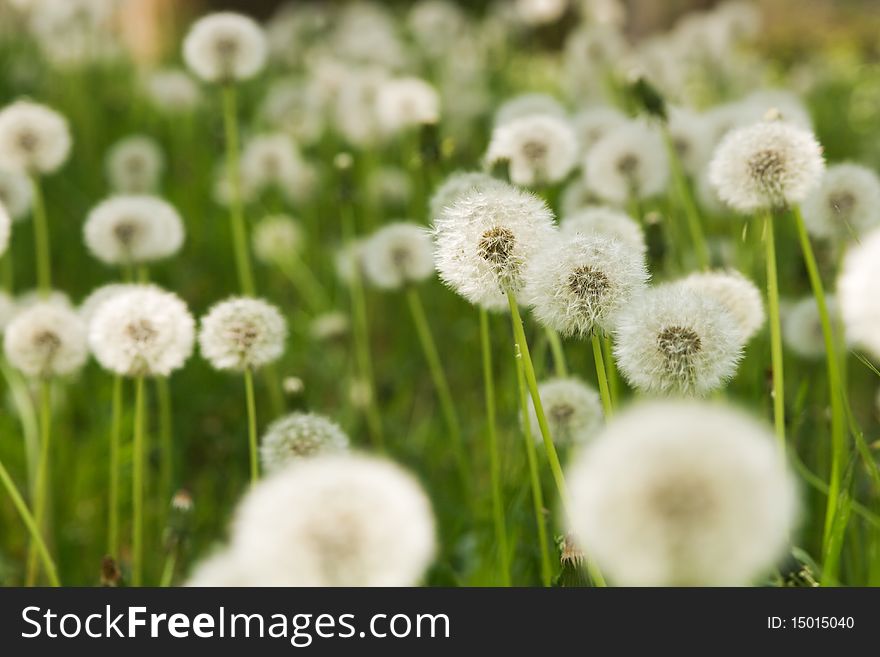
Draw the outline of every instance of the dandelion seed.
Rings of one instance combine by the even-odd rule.
[[[616,583],[626,586],[679,586],[748,585],[767,572],[784,554],[798,514],[795,484],[768,428],[741,412],[719,406],[680,401],[642,404],[616,417],[567,471],[572,495],[569,522],[579,544],[597,559],[600,566]]]
[[[144,82],[144,89],[147,96],[156,108],[170,114],[180,114],[193,112],[202,102],[202,95],[198,86],[185,71],[173,69],[153,71],[146,78]]]
[[[741,340],[746,343],[761,329],[766,319],[761,293],[753,282],[738,272],[733,270],[725,272],[697,272],[686,277],[681,281],[695,290],[711,295],[728,310],[735,320],[741,332]]]
[[[279,359],[283,355],[287,332],[285,320],[277,308],[259,299],[238,297],[217,304],[202,318],[199,336],[199,344],[202,356],[216,369],[242,371],[261,367]]]
[[[349,438],[338,424],[326,417],[312,413],[298,413],[288,414],[270,424],[262,438],[260,450],[261,461],[264,471],[271,473],[279,471],[297,460],[347,450],[349,446]]]
[[[382,82],[377,89],[376,98],[376,113],[380,127],[387,134],[394,134],[411,127],[438,123],[440,115],[440,99],[435,89],[427,82],[418,78],[408,77],[388,79]]]
[[[60,168],[68,158],[73,143],[67,121],[62,115],[46,106],[24,100],[20,100],[5,107],[0,113],[0,167],[30,174],[49,174]]]
[[[275,264],[280,261],[294,257],[301,252],[304,242],[304,236],[300,225],[292,218],[287,215],[273,215],[264,218],[256,224],[252,237],[254,253],[257,258],[265,264]]]
[[[809,194],[802,205],[804,223],[811,234],[819,238],[832,238],[848,240],[861,235],[880,224],[880,178],[871,170],[863,166],[845,163],[832,166],[827,169],[822,177],[818,187]]]
[[[558,446],[582,445],[592,440],[600,430],[603,420],[602,409],[598,393],[577,377],[549,379],[539,384],[539,394],[554,442]],[[533,436],[539,444],[543,443],[534,404],[529,400],[529,419]]]
[[[733,315],[713,296],[682,283],[665,284],[649,290],[629,303],[617,316],[615,354],[618,366],[629,383],[639,390],[649,393],[703,395],[722,386],[735,372],[742,353],[742,331]]]
[[[393,290],[422,281],[430,277],[434,272],[433,253],[430,233],[420,226],[404,222],[397,222],[385,226],[374,233],[364,244],[363,257],[364,272],[368,281],[378,288]]]
[[[668,162],[662,140],[657,131],[640,122],[631,122],[612,131],[596,143],[587,155],[584,166],[587,186],[599,198],[609,203],[623,204],[634,198],[646,198],[660,193],[665,189],[669,175]]]
[[[125,194],[142,194],[154,192],[158,187],[164,167],[164,156],[157,142],[150,137],[135,135],[126,138],[116,143],[108,152],[106,165],[111,187],[115,192]]]
[[[485,158],[486,166],[491,169],[498,161],[508,161],[511,180],[514,184],[528,186],[551,184],[562,181],[574,167],[577,154],[577,139],[569,124],[563,119],[549,115],[531,115],[503,123],[495,128]]]
[[[0,169],[0,202],[14,221],[19,221],[25,219],[30,211],[32,198],[32,189],[27,176],[17,172]]]
[[[252,78],[264,68],[267,57],[267,46],[265,34],[260,26],[249,17],[231,12],[220,12],[203,17],[192,25],[184,41],[183,54],[187,66],[199,77],[208,82],[220,82],[225,83]]]
[[[85,327],[75,312],[56,303],[42,302],[17,312],[5,328],[4,337],[4,350],[6,358],[11,365],[29,377],[46,378],[71,375],[83,366],[88,356]]]
[[[822,326],[816,299],[811,295],[791,304],[782,315],[782,334],[785,344],[792,352],[805,359],[820,359],[825,357],[826,351]],[[839,320],[839,315],[836,298],[831,295],[826,295],[825,301],[835,329]]]
[[[594,206],[579,209],[571,213],[564,215],[560,225],[560,232],[564,235],[580,234],[589,235],[598,235],[611,239],[615,239],[643,254],[647,253],[647,247],[644,232],[638,222],[625,213],[608,207]]]
[[[880,229],[874,229],[856,246],[849,251],[845,258],[837,285],[837,292],[842,316],[848,342],[867,348],[875,358],[880,358],[880,334],[877,329],[880,324],[880,268]]]

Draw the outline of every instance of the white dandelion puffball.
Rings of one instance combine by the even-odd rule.
[[[310,327],[310,333],[313,338],[320,341],[330,341],[339,340],[343,338],[348,334],[350,327],[349,317],[345,313],[338,311],[332,311],[316,316],[312,321]]]
[[[0,110],[0,167],[31,174],[49,174],[60,168],[67,161],[72,145],[72,139],[67,120],[59,113],[46,106],[24,100],[20,100]]]
[[[582,176],[577,176],[567,183],[562,192],[559,203],[560,207],[560,212],[563,217],[568,216],[588,207],[601,204],[601,201],[591,192]]]
[[[144,195],[110,197],[91,210],[84,225],[84,240],[90,252],[99,260],[110,265],[151,262],[172,256],[180,250],[184,241],[183,223],[176,209],[165,201],[157,197]]]
[[[496,111],[493,123],[494,127],[498,127],[504,124],[518,119],[536,115],[552,116],[563,119],[567,116],[566,110],[558,100],[551,95],[540,93],[527,93],[512,98],[502,103]]]
[[[304,163],[297,147],[289,135],[282,133],[268,133],[254,136],[245,143],[241,158],[241,168],[242,184],[248,197],[253,197],[269,187],[275,186],[283,192],[290,193],[289,189],[300,184],[304,168]]]
[[[151,285],[139,285],[132,289],[113,296],[97,308],[89,323],[89,342],[93,355],[103,368],[120,375],[129,377],[150,376],[169,376],[171,372],[182,367],[193,351],[195,332],[195,322],[186,305],[178,296]]]
[[[534,195],[511,186],[500,184],[491,188],[472,190],[444,209],[434,221],[434,253],[435,265],[442,281],[471,303],[492,310],[502,310],[508,307],[507,291],[518,293],[522,287],[524,270],[527,264],[546,247],[555,233],[552,213],[543,200]]]
[[[565,336],[587,337],[596,330],[610,331],[613,327],[615,313],[646,285],[649,276],[643,251],[619,240],[598,235],[558,233],[547,246],[535,255],[526,268],[523,300],[529,304],[536,320]]]
[[[742,332],[734,317],[716,298],[682,283],[669,283],[650,289],[630,302],[617,317],[614,353],[619,369],[630,384],[640,391],[658,394],[703,395],[720,387],[735,374],[743,347]]]
[[[111,186],[115,192],[125,194],[142,194],[154,192],[159,186],[159,182],[164,168],[164,156],[161,148],[153,138],[141,135],[135,135],[120,140],[108,152],[106,164],[108,178]]]
[[[711,154],[714,144],[708,120],[702,114],[680,107],[671,107],[669,113],[668,130],[675,150],[685,172],[692,177],[699,174],[705,166]]]
[[[0,201],[0,258],[4,255],[9,245],[11,230],[11,226],[12,220],[4,205]]]
[[[510,180],[516,185],[530,186],[557,183],[565,179],[574,167],[578,153],[576,136],[566,120],[550,115],[532,115],[507,122],[494,128],[485,158],[486,163],[489,168],[499,161],[508,160]]]
[[[286,78],[275,82],[270,86],[264,99],[260,106],[260,113],[267,123],[275,129],[288,133],[301,144],[310,145],[315,143],[322,137],[327,121],[320,97],[310,87],[304,87],[300,80],[295,78]]]
[[[381,166],[376,168],[370,173],[365,191],[367,196],[373,204],[379,207],[403,208],[408,206],[413,194],[413,186],[410,173],[402,168],[390,166]]]
[[[619,205],[626,203],[633,197],[642,199],[659,194],[666,188],[669,174],[668,160],[662,139],[657,130],[641,122],[634,121],[615,129],[599,140],[588,153],[584,165],[585,179],[590,190],[599,198],[606,202]]]
[[[183,42],[183,57],[188,67],[199,77],[208,82],[220,82],[225,83],[252,78],[264,68],[268,52],[267,42],[263,29],[253,20],[246,16],[231,12],[221,12],[208,15],[196,21],[191,27]]]
[[[822,148],[810,132],[781,121],[765,121],[750,126],[736,129],[728,133],[716,150],[709,166],[709,179],[723,202],[742,212],[753,212],[771,207],[801,203],[818,183],[824,169]]]
[[[232,549],[244,558],[250,585],[295,586],[412,586],[419,583],[435,555],[435,523],[430,502],[419,483],[407,472],[391,461],[362,455],[336,454],[301,460],[255,485],[239,506],[232,529]]]
[[[846,255],[837,285],[837,295],[848,342],[866,348],[875,359],[880,359],[880,331],[877,330],[880,325],[880,229],[875,229],[866,236],[859,245],[852,248]]]
[[[260,299],[243,297],[237,297],[215,304],[202,319],[198,338],[201,354],[215,369],[242,371],[246,369],[254,369],[278,360],[283,355],[287,333],[287,327],[283,315],[276,307]]]
[[[869,168],[855,164],[846,163],[830,166],[825,172],[818,186],[807,196],[802,206],[803,219],[807,230],[814,236],[820,238],[854,239],[880,224],[880,177]]]
[[[595,557],[600,568],[619,586],[738,586],[752,584],[783,557],[798,516],[798,500],[794,477],[790,473],[768,427],[740,411],[712,404],[683,401],[642,403],[618,415],[566,471],[571,493],[569,524],[580,546]]]
[[[750,340],[764,325],[766,317],[761,293],[754,283],[737,271],[696,272],[682,279],[683,283],[692,287],[713,297],[729,311],[740,329],[743,342]]]
[[[349,446],[349,438],[339,425],[326,417],[312,413],[295,412],[276,420],[270,424],[261,440],[260,452],[261,462],[265,472],[270,473],[279,471],[291,463],[300,459],[313,457],[322,454],[347,450]]]
[[[782,317],[782,334],[786,347],[799,356],[805,359],[820,359],[825,357],[826,351],[822,326],[818,306],[814,297],[810,295],[792,303],[783,310]],[[826,304],[832,323],[832,331],[836,333],[840,330],[840,318],[836,297],[832,295],[826,295]]]
[[[569,0],[516,0],[515,7],[516,13],[519,19],[527,25],[534,26],[543,25],[555,22],[563,16],[568,8]]]
[[[120,294],[148,287],[140,284],[118,283],[113,283],[98,287],[91,292],[80,304],[78,308],[78,314],[87,327],[90,325],[92,319],[99,308],[106,302]]]
[[[49,301],[35,304],[16,313],[7,326],[4,333],[4,352],[9,363],[27,376],[44,378],[70,375],[80,369],[86,362],[88,355],[85,326],[75,312],[56,303]]]
[[[19,294],[16,300],[16,304],[19,311],[25,310],[37,305],[48,304],[55,305],[64,309],[71,310],[75,307],[69,296],[64,292],[60,290],[52,290],[47,294],[37,289],[33,289]]]
[[[197,84],[185,71],[172,69],[156,71],[148,75],[144,83],[145,92],[148,98],[157,109],[169,113],[185,113],[192,112],[202,101],[202,94]]]
[[[395,222],[387,225],[378,230],[365,242],[362,256],[364,269],[367,281],[378,288],[392,290],[420,282],[430,277],[434,273],[433,250],[430,232],[421,226],[405,222]]]
[[[486,173],[460,171],[451,174],[436,188],[430,200],[430,216],[432,220],[438,217],[444,208],[451,206],[460,196],[471,191],[502,184],[499,180]]]
[[[32,195],[31,183],[27,176],[21,173],[0,168],[0,201],[14,221],[19,221],[27,217],[31,207]]]
[[[639,223],[624,212],[609,207],[599,206],[588,206],[565,215],[560,222],[560,232],[564,235],[580,234],[591,235],[597,235],[618,240],[644,254],[648,251],[644,232]]]
[[[603,413],[599,395],[594,389],[576,377],[550,379],[540,383],[538,388],[539,394],[554,444],[561,446],[581,445],[591,441],[600,430],[603,422]],[[539,444],[543,442],[538,421],[533,402],[530,397],[528,404],[530,425],[532,436]]]
[[[613,130],[626,124],[627,120],[626,115],[614,108],[603,106],[598,106],[582,110],[575,114],[571,120],[572,127],[578,139],[580,153],[584,155],[603,137]]]
[[[206,588],[229,587],[243,587],[248,586],[249,581],[246,574],[246,566],[231,549],[219,550],[198,562],[183,586],[188,587]]]
[[[299,223],[288,215],[271,215],[259,221],[254,227],[252,238],[254,253],[258,260],[266,264],[274,264],[289,258],[295,257],[301,250],[304,244],[304,237],[302,229]]]
[[[385,80],[379,85],[376,96],[376,114],[381,128],[389,135],[410,127],[428,124],[435,124],[439,121],[440,111],[440,99],[436,90],[427,82],[419,78],[409,77],[405,78],[394,78]]]

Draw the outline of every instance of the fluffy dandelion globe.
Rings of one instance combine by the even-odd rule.
[[[0,110],[0,167],[31,174],[49,174],[60,168],[68,158],[73,143],[67,121],[61,114],[43,105],[24,100],[20,100]]]
[[[106,164],[108,178],[111,186],[115,192],[125,194],[142,194],[154,192],[158,187],[164,167],[164,156],[160,147],[153,138],[140,135],[135,135],[123,139],[115,144],[108,153]]]
[[[254,136],[246,143],[241,156],[241,171],[244,185],[257,192],[274,185],[282,188],[293,183],[298,176],[303,165],[301,156],[293,140],[285,133],[269,133]]]
[[[833,238],[845,240],[854,239],[880,224],[880,177],[869,168],[855,164],[845,163],[829,167],[825,172],[818,186],[807,197],[803,203],[802,208],[804,222],[808,231],[817,238]]]
[[[69,296],[64,292],[60,290],[52,290],[47,293],[38,289],[34,289],[21,293],[17,298],[17,304],[18,310],[22,311],[37,305],[50,304],[55,305],[64,309],[71,310],[75,307]]]
[[[11,234],[11,226],[12,220],[4,205],[0,202],[0,257],[3,256],[8,248]]]
[[[238,508],[232,529],[232,548],[248,565],[247,574],[251,585],[297,586],[412,586],[419,583],[435,556],[435,524],[430,502],[418,482],[397,464],[379,458],[350,454],[320,456],[298,461],[254,486]]]
[[[504,124],[518,119],[536,115],[545,116],[552,116],[563,119],[567,116],[566,110],[556,98],[547,94],[537,93],[528,93],[511,98],[500,105],[496,111],[494,118],[494,126],[498,127]]]
[[[117,296],[126,292],[142,289],[147,286],[139,284],[119,283],[114,283],[101,286],[93,290],[80,304],[78,308],[78,314],[87,327],[90,325],[92,319],[97,311],[104,303]]]
[[[511,182],[518,185],[529,186],[552,184],[564,180],[574,167],[578,153],[576,136],[566,120],[550,115],[532,115],[507,122],[494,128],[485,158],[486,164],[490,168],[499,161],[508,161]]]
[[[708,123],[703,115],[680,107],[670,108],[668,127],[671,139],[677,155],[686,173],[692,176],[697,175],[705,166],[714,145]]]
[[[468,192],[442,211],[434,221],[435,265],[442,281],[471,303],[493,310],[508,308],[507,292],[519,293],[523,285],[525,266],[547,247],[556,232],[551,211],[541,199],[534,195],[509,185],[500,185]]]
[[[102,202],[91,211],[84,225],[84,240],[90,252],[99,260],[109,265],[121,265],[152,262],[172,256],[180,250],[184,241],[183,223],[175,208],[158,197],[142,195],[131,196],[126,195],[112,197]]]
[[[413,186],[410,174],[402,168],[389,166],[381,166],[374,170],[367,181],[365,192],[371,203],[378,207],[403,208],[408,206],[413,194]]]
[[[132,289],[113,296],[98,307],[90,321],[88,335],[90,348],[98,363],[106,370],[126,377],[153,376],[167,376],[184,365],[194,349],[195,323],[186,305],[177,295],[149,285],[140,285]]]
[[[728,133],[716,150],[709,166],[709,178],[722,200],[736,210],[747,213],[771,207],[801,203],[817,185],[824,169],[822,150],[812,133],[782,121],[765,121],[750,126],[736,129]]]
[[[144,82],[144,87],[147,97],[157,109],[170,114],[180,114],[192,112],[202,102],[202,95],[197,83],[183,70],[167,69],[153,72],[149,74]]]
[[[761,293],[753,282],[738,272],[732,271],[696,272],[682,279],[683,283],[698,291],[703,292],[713,297],[727,309],[735,320],[741,332],[741,339],[745,342],[751,339],[762,327],[766,319]]]
[[[436,189],[430,200],[429,212],[432,219],[437,218],[445,207],[451,206],[460,196],[471,191],[502,184],[499,180],[484,172],[474,172],[460,171],[449,175]]]
[[[190,29],[183,43],[183,57],[188,67],[199,77],[205,81],[227,83],[252,78],[262,70],[266,62],[268,49],[265,35],[261,27],[251,18],[232,12],[221,12],[208,15],[195,22]]]
[[[273,215],[264,218],[255,225],[252,236],[253,247],[255,256],[265,264],[272,264],[294,256],[300,252],[304,244],[304,237],[302,229],[297,221],[287,215]]]
[[[631,122],[612,131],[598,141],[588,153],[585,161],[584,170],[588,187],[597,197],[608,203],[620,205],[627,203],[631,198],[646,198],[660,193],[665,189],[669,174],[668,161],[661,137],[655,129],[641,122]]]
[[[599,395],[594,389],[576,377],[566,377],[546,380],[539,384],[538,391],[554,443],[560,447],[585,444],[594,438],[602,426],[603,416]],[[529,399],[529,419],[532,435],[538,443],[542,442],[540,428],[533,401]]]
[[[629,303],[617,317],[614,353],[619,369],[629,383],[640,391],[658,394],[703,395],[720,387],[735,374],[743,346],[742,331],[733,315],[713,296],[682,283],[669,283],[650,289]]]
[[[577,137],[581,155],[585,154],[603,137],[613,130],[627,124],[627,116],[618,110],[604,106],[598,106],[585,109],[578,112],[571,119],[572,127]]]
[[[794,481],[768,427],[738,410],[710,404],[684,401],[643,403],[617,416],[566,471],[571,493],[569,524],[580,546],[595,557],[601,569],[619,586],[736,586],[752,584],[783,557],[797,518],[797,495]]]
[[[880,324],[880,229],[875,229],[866,236],[859,245],[852,248],[846,255],[838,281],[837,290],[841,313],[848,341],[869,350],[874,358],[880,359],[880,333],[877,329]]]
[[[321,137],[327,124],[320,98],[309,88],[304,88],[299,80],[285,78],[271,84],[260,107],[260,114],[272,128],[288,133],[301,144],[306,145],[315,144]]]
[[[626,213],[616,209],[602,206],[592,206],[580,209],[563,217],[560,224],[560,232],[564,235],[582,234],[587,235],[598,235],[611,239],[615,239],[637,250],[643,254],[647,252],[647,247],[644,232],[639,224]]]
[[[241,371],[261,367],[279,359],[283,355],[287,333],[286,323],[282,314],[276,307],[260,299],[243,297],[237,297],[218,303],[202,318],[198,339],[202,356],[216,369]]]
[[[405,222],[397,222],[385,226],[375,232],[364,244],[363,257],[364,271],[367,281],[378,288],[392,290],[420,282],[430,277],[434,273],[433,250],[430,233],[421,226]]]
[[[564,188],[559,201],[560,207],[560,214],[564,217],[571,215],[590,206],[601,204],[601,202],[589,188],[582,176],[574,177]]]
[[[387,79],[379,85],[376,97],[376,113],[380,126],[385,133],[392,134],[411,127],[438,123],[440,114],[440,98],[433,86],[421,78],[407,77]]]
[[[547,326],[565,336],[587,337],[596,330],[611,331],[615,313],[645,286],[649,277],[643,250],[618,240],[599,235],[558,233],[548,245],[533,257],[526,269],[523,299],[530,305],[534,316],[542,325]]]
[[[787,348],[804,359],[820,359],[825,357],[826,351],[823,331],[818,306],[815,299],[812,295],[793,302],[785,308],[782,314],[782,335]],[[839,330],[839,314],[837,301],[835,295],[825,295],[826,306],[831,317],[833,330]]]
[[[32,190],[30,182],[27,176],[15,171],[11,171],[0,168],[0,201],[14,221],[19,221],[24,219],[30,211],[32,198]]]
[[[228,549],[219,549],[199,561],[183,586],[192,588],[245,587],[249,585],[246,566],[236,554]]]
[[[42,378],[71,375],[83,366],[88,356],[85,327],[75,311],[52,302],[41,302],[17,312],[6,327],[4,334],[4,352],[8,363],[29,377]]]
[[[260,453],[261,461],[264,471],[268,473],[277,472],[297,460],[327,453],[347,450],[349,446],[349,438],[339,425],[328,418],[318,414],[296,412],[285,416],[271,423],[261,440]]]

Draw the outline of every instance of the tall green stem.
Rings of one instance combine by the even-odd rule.
[[[502,586],[511,586],[510,557],[508,551],[507,534],[502,491],[500,461],[497,433],[494,376],[492,366],[491,343],[488,312],[480,307],[480,332],[485,399],[487,418],[487,435],[493,515],[496,540],[499,552],[500,574]]]
[[[133,438],[132,512],[133,516],[132,565],[132,586],[142,586],[143,580],[143,547],[144,525],[144,453],[145,449],[144,440],[145,409],[144,376],[138,376],[135,381],[135,396]]]
[[[160,468],[160,496],[162,508],[166,508],[173,492],[174,468],[174,453],[172,400],[168,378],[161,377],[156,380],[158,402],[159,420]]]
[[[786,440],[783,356],[777,267],[774,230],[774,220],[772,214],[768,211],[765,217],[765,249],[768,307],[771,343],[771,357],[773,390],[774,424],[776,436],[780,447],[784,453]]]
[[[453,447],[465,490],[470,486],[470,470],[459,421],[446,375],[422,304],[416,288],[410,286],[406,291],[406,297],[419,340],[421,344],[448,429],[451,435]]]
[[[55,564],[42,537],[37,523],[28,508],[22,496],[2,462],[0,462],[0,478],[29,532],[32,541],[35,546],[50,584],[55,587],[61,586]]]
[[[250,296],[256,294],[244,216],[239,159],[239,142],[236,91],[234,84],[226,84],[222,90],[223,99],[224,121],[229,188],[230,220],[237,274],[241,293]]]
[[[541,574],[542,584],[546,587],[551,586],[552,568],[548,544],[545,509],[538,467],[536,450],[531,429],[531,422],[529,414],[527,395],[523,364],[520,351],[517,347],[515,355],[520,407],[522,415],[523,431],[526,448],[535,518],[537,527],[541,558]]]
[[[603,351],[601,340],[597,333],[593,332],[591,336],[591,340],[601,399],[605,418],[610,419],[613,413],[613,404],[604,362]]]
[[[612,407],[616,403],[620,395],[619,386],[619,377],[613,354],[611,339],[607,334],[602,339],[602,345],[605,367],[609,384],[610,396],[612,403]]]
[[[700,268],[706,270],[710,265],[710,257],[698,210],[686,178],[679,154],[667,126],[664,122],[662,132],[668,156],[673,184],[679,202],[686,217],[693,249],[697,255]]]
[[[48,535],[46,508],[48,503],[49,485],[48,478],[51,449],[51,384],[49,380],[43,378],[39,384],[39,390],[40,402],[39,406],[40,452],[36,483],[36,495],[34,503],[34,516],[36,524],[40,531]],[[26,585],[31,586],[35,585],[39,572],[38,550],[36,542],[32,540],[29,548],[26,575]]]
[[[552,329],[548,327],[546,333],[553,357],[555,374],[559,377],[568,377],[568,372],[565,355],[562,343],[558,333]]]
[[[37,176],[31,176],[32,193],[32,210],[34,229],[34,236],[37,282],[37,289],[42,296],[47,296],[51,290],[52,283],[51,268],[50,242],[48,220],[40,181]]]
[[[122,426],[123,378],[117,374],[113,379],[112,409],[110,441],[109,488],[108,539],[107,554],[115,559],[119,559],[119,518],[120,506],[119,502],[120,456],[121,430]]]
[[[248,438],[249,450],[250,472],[251,484],[257,483],[259,476],[258,443],[256,408],[253,377],[252,371],[248,367],[244,372],[248,427]]]

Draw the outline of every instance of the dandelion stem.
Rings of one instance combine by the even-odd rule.
[[[164,508],[173,493],[174,468],[172,398],[168,378],[160,377],[156,381],[159,417],[160,473],[160,498]]]
[[[518,347],[515,351],[516,368],[523,427],[523,434],[526,447],[535,519],[537,527],[541,558],[541,577],[543,586],[547,587],[551,586],[552,570],[548,544],[545,509],[537,461],[537,455],[531,428],[523,363]]]
[[[419,340],[421,344],[448,429],[450,433],[457,463],[465,490],[469,489],[470,481],[470,468],[463,440],[460,424],[449,386],[424,308],[416,288],[410,286],[406,291],[406,297]]]
[[[782,347],[781,326],[779,303],[779,294],[773,219],[772,214],[768,211],[765,217],[765,250],[769,324],[770,324],[772,375],[773,389],[774,425],[780,448],[784,451],[786,443],[783,355]]]
[[[47,296],[51,290],[52,283],[49,228],[42,188],[38,176],[31,176],[32,191],[32,210],[34,229],[34,238],[37,275],[37,287],[40,295]]]
[[[602,339],[602,344],[604,360],[609,386],[610,398],[613,406],[617,401],[619,397],[619,377],[615,361],[613,355],[611,339],[608,335],[604,335]]]
[[[32,541],[42,562],[51,586],[58,587],[60,583],[55,564],[42,537],[38,526],[19,491],[2,462],[0,462],[0,477],[14,505],[19,513],[29,532]]]
[[[662,131],[667,153],[675,191],[686,218],[693,248],[696,253],[700,268],[704,270],[708,269],[710,265],[710,258],[699,214],[682,165],[681,160],[669,131],[668,125],[664,123]]]
[[[483,374],[487,417],[487,433],[493,514],[496,539],[500,556],[500,577],[503,586],[511,586],[510,557],[508,552],[507,533],[502,494],[500,460],[497,434],[494,377],[492,367],[491,344],[488,312],[480,307],[480,328]]]
[[[132,493],[133,532],[132,549],[132,585],[137,587],[143,584],[143,544],[144,522],[144,455],[145,448],[144,441],[145,407],[144,376],[138,376],[135,381],[135,397],[133,427],[133,460]]]
[[[600,393],[605,417],[607,419],[611,417],[613,413],[613,404],[605,368],[602,345],[600,338],[594,331],[591,336],[591,340]]]
[[[552,329],[548,327],[546,333],[553,357],[555,373],[559,377],[568,377],[568,371],[563,346],[559,335]]]
[[[170,587],[172,583],[174,574],[176,567],[178,555],[177,547],[175,546],[171,548],[171,549],[166,558],[160,580],[159,587],[164,588]]]
[[[834,542],[832,534],[835,524],[842,478],[847,456],[847,439],[846,416],[843,397],[843,385],[835,338],[823,285],[816,260],[799,206],[793,206],[792,210],[813,293],[817,304],[824,341],[828,382],[831,410],[831,436],[832,460],[823,536],[823,552],[827,551]],[[823,583],[827,577],[837,578],[836,568],[829,572],[823,572]],[[836,559],[826,554],[825,563],[837,563]],[[839,550],[843,541],[836,541]],[[845,525],[839,531],[845,531]]]
[[[51,385],[49,380],[41,379],[39,386],[40,403],[39,408],[40,445],[40,455],[38,463],[34,505],[34,516],[37,528],[48,536],[46,513],[48,501],[48,474],[51,449],[50,445],[51,437]],[[26,575],[26,586],[32,586],[36,584],[38,574],[38,552],[36,542],[32,540],[29,548]]]
[[[119,559],[119,513],[120,509],[119,500],[119,470],[123,396],[123,377],[115,375],[113,382],[110,441],[110,451],[108,537],[107,554],[114,558]]]
[[[230,192],[230,221],[238,280],[242,294],[252,296],[256,293],[247,238],[247,229],[245,224],[239,162],[239,141],[236,90],[234,85],[228,84],[223,87],[223,100],[226,152]]]
[[[258,446],[256,408],[254,389],[253,374],[251,368],[245,368],[244,373],[248,426],[250,472],[251,484],[257,483],[259,477]]]

